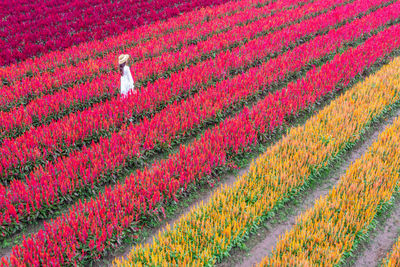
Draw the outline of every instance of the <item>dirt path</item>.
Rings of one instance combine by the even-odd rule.
[[[355,253],[356,255],[360,255],[354,262],[350,261],[347,266],[364,267],[373,267],[378,266],[386,256],[389,251],[390,251],[398,236],[400,228],[400,200],[398,200],[393,204],[393,209],[389,216],[384,216],[378,221],[378,225],[375,231],[372,232],[370,236],[370,240],[364,243],[360,244],[359,249],[361,253]]]
[[[45,221],[41,220],[36,223],[30,225],[25,229],[24,230],[23,235],[15,235],[11,237],[7,240],[10,245],[6,247],[0,248],[0,258],[5,257],[9,257],[11,253],[12,249],[13,246],[18,243],[19,244],[23,240],[23,236],[27,237],[39,231],[39,230],[44,228],[44,222]]]
[[[332,187],[338,182],[340,177],[345,173],[350,164],[366,152],[370,145],[377,139],[379,134],[388,126],[393,122],[394,118],[400,115],[400,109],[390,119],[378,124],[365,135],[364,139],[360,142],[348,153],[344,157],[342,163],[333,169],[328,176],[316,184],[313,188],[306,191],[297,199],[288,205],[271,221],[266,223],[253,235],[246,241],[244,249],[235,248],[230,252],[231,256],[216,266],[240,266],[247,267],[259,263],[266,255],[270,253],[277,242],[280,236],[284,235],[286,231],[290,230],[296,224],[296,218],[303,212],[313,206],[316,199],[327,194]],[[376,256],[382,256],[380,250],[380,244],[386,242],[385,247],[390,247],[396,238],[392,236],[397,234],[396,229],[393,229],[395,225],[400,226],[399,222],[400,218],[400,206],[388,222],[388,226],[386,228],[394,230],[391,234],[378,235],[377,240],[371,248],[376,250]],[[367,256],[368,250],[365,254],[368,261],[371,256]],[[369,266],[360,261],[361,266]]]

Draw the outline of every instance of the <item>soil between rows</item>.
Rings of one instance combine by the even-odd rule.
[[[354,255],[358,255],[359,257],[355,259],[349,259],[345,266],[364,267],[371,267],[380,266],[382,261],[391,250],[393,246],[397,239],[400,232],[400,199],[396,199],[395,203],[393,204],[393,208],[389,214],[386,214],[378,219],[378,224],[376,230],[372,231],[370,237],[368,241],[360,243],[359,248]]]

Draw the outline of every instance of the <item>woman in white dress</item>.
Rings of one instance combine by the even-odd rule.
[[[136,90],[134,90],[134,83],[130,70],[129,66],[127,64],[128,58],[129,60],[129,55],[127,54],[121,54],[118,59],[119,61],[119,68],[121,76],[120,80],[121,84],[121,90],[120,92],[122,96],[126,96],[131,92],[136,94]]]

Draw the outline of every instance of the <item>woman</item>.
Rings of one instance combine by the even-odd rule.
[[[121,54],[119,57],[119,66],[121,77],[120,82],[121,80],[121,95],[124,96],[128,95],[128,93],[132,91],[134,93],[136,93],[136,90],[134,90],[134,82],[131,74],[130,69],[127,64],[128,58],[129,60],[129,55],[127,54]]]

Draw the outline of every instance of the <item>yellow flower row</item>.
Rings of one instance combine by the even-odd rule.
[[[295,226],[279,240],[271,256],[266,257],[259,266],[333,266],[340,263],[346,256],[350,254],[356,243],[366,235],[369,228],[377,215],[392,199],[400,182],[400,148],[400,118],[397,118],[392,125],[381,134],[376,142],[371,146],[366,154],[351,165],[335,187],[324,197],[319,199],[313,207],[305,212],[299,217]]]
[[[394,245],[391,252],[389,252],[386,258],[383,262],[382,266],[387,267],[399,267],[400,265],[400,236],[397,241]]]
[[[351,144],[359,140],[368,124],[392,105],[400,100],[399,84],[400,59],[398,58],[383,68],[375,75],[354,87],[310,119],[304,125],[290,130],[286,136],[270,148],[252,164],[248,172],[238,179],[236,183],[230,187],[223,186],[214,194],[209,203],[201,204],[179,220],[173,227],[169,227],[155,239],[152,245],[138,245],[131,251],[126,260],[115,259],[114,264],[120,266],[140,266],[144,265],[161,266],[173,265],[186,266],[207,265],[215,263],[219,258],[226,256],[230,248],[245,237],[252,226],[259,224],[261,220],[266,218],[286,200],[304,186],[321,170],[328,167],[329,163]]]

